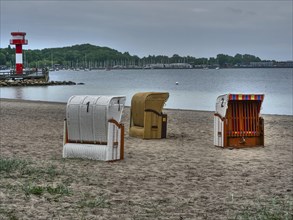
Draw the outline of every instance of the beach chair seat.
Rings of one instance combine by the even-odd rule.
[[[125,103],[126,97],[124,96],[71,96],[67,103],[66,114],[66,118],[64,122],[64,134],[63,157],[66,158],[80,158],[97,160],[110,161],[120,160],[124,158],[124,125],[120,123]]]
[[[165,103],[169,97],[169,93],[165,92],[141,92],[135,94],[132,98],[131,102],[130,117],[130,124],[129,135],[135,137],[139,137],[145,139],[155,139],[166,138],[167,126],[167,114],[163,114],[162,110]]]
[[[214,115],[214,145],[224,147],[236,147],[259,146],[264,146],[264,121],[260,114],[261,106],[264,98],[264,94],[226,94],[218,97],[216,103],[216,111]]]

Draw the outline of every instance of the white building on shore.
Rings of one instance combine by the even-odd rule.
[[[191,69],[192,67],[192,65],[187,63],[174,63],[168,64],[158,63],[156,64],[148,64],[143,67],[146,69],[166,69],[164,68],[169,69]]]

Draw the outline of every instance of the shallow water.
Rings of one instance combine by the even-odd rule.
[[[7,88],[3,87],[0,90],[0,97],[5,98],[65,102],[73,95],[126,95],[127,98],[126,105],[130,105],[131,98],[136,92],[149,91],[166,91],[170,93],[170,97],[164,108],[181,109],[203,110],[214,111],[216,98],[220,95],[228,93],[261,93],[265,94],[262,110],[263,114],[280,114],[293,115],[293,108],[292,104],[293,96],[293,68],[283,68],[261,68],[259,69],[222,69],[218,70],[212,69],[207,70],[199,69],[163,69],[141,70],[115,70],[107,71],[103,70],[81,71],[70,71],[66,70],[50,72],[50,80],[57,81],[73,81],[77,83],[83,82],[85,85],[63,86],[31,87],[11,87]]]

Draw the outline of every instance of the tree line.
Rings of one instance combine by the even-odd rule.
[[[125,67],[143,67],[149,64],[159,64],[184,63],[192,65],[193,67],[200,66],[211,66],[228,67],[238,65],[248,65],[252,62],[258,62],[262,61],[260,58],[253,55],[245,54],[237,54],[234,56],[223,54],[219,54],[215,57],[205,58],[197,58],[190,56],[179,56],[177,53],[170,57],[163,55],[151,55],[141,58],[135,55],[131,55],[127,52],[122,53],[116,50],[106,47],[102,47],[89,44],[83,44],[66,47],[58,48],[47,48],[39,50],[23,50],[23,63],[26,68],[42,68],[46,67],[51,68],[58,66],[65,68],[101,68],[118,66]],[[9,44],[7,48],[0,48],[0,66],[9,68],[13,68],[15,65],[15,50]]]

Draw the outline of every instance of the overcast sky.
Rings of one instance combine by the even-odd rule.
[[[181,56],[208,57],[216,57],[217,54],[222,53],[233,56],[238,53],[255,55],[262,59],[277,60],[293,60],[292,44],[293,34],[293,0],[247,0],[243,1],[237,0],[222,1],[218,0],[208,0],[202,1],[192,0],[188,1],[180,0],[149,1],[135,0],[130,1],[116,0],[100,1],[96,0],[70,1],[60,1],[42,0],[28,1],[0,0],[1,20],[1,48],[7,48],[11,36],[11,32],[22,31],[27,33],[28,44],[23,49],[38,49],[69,46],[86,43],[113,48],[121,52],[128,52],[132,55],[136,55],[140,57],[151,55],[164,55],[171,56],[176,53]]]

